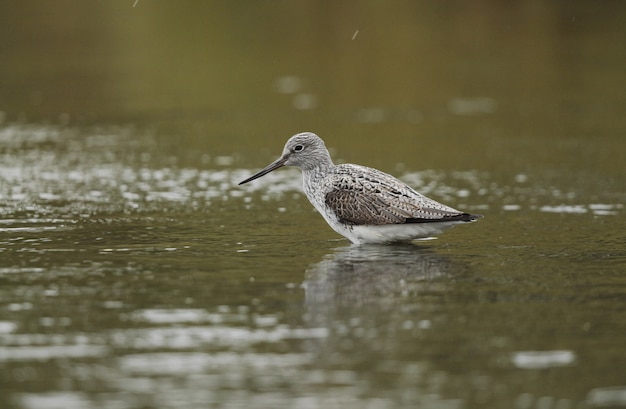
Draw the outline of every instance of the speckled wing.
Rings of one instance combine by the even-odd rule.
[[[361,166],[345,164],[337,166],[327,177],[325,181],[326,188],[325,201],[326,206],[334,212],[340,222],[351,225],[378,225],[412,223],[422,223],[444,221],[470,221],[470,215],[461,212],[437,202],[422,195],[404,183],[392,176],[378,170]]]

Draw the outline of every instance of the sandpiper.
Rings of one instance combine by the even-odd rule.
[[[305,132],[292,136],[287,142],[280,157],[257,173],[239,183],[239,185],[249,182],[283,166],[296,166],[302,170],[304,191],[308,199],[334,230],[356,244],[398,242],[429,238],[456,224],[473,221],[482,216],[465,213],[440,203],[419,193],[403,182],[390,175],[376,169],[353,164],[334,164],[322,139],[313,133]]]

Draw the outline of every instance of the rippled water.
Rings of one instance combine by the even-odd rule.
[[[517,174],[507,186],[485,171],[405,172],[400,177],[425,193],[488,216],[475,225],[458,227],[437,241],[395,246],[354,246],[334,234],[313,211],[302,194],[297,170],[280,170],[243,189],[236,184],[254,170],[237,168],[235,158],[217,157],[201,168],[156,165],[150,154],[155,138],[132,127],[78,128],[58,126],[12,125],[0,129],[2,147],[0,190],[2,201],[0,359],[4,404],[16,408],[155,407],[378,407],[555,407],[602,406],[604,401],[623,405],[622,370],[625,247],[622,225],[623,205],[613,194],[587,199],[545,186],[531,174]]]
[[[0,4],[0,373],[0,409],[267,408],[464,408],[565,409],[626,407],[626,269],[625,76],[623,6],[617,3],[553,2],[406,3],[325,3],[143,2],[7,2]],[[297,169],[281,169],[242,187],[236,184],[278,156],[286,139],[297,131],[314,131],[324,138],[335,161],[359,163],[392,173],[427,195],[459,209],[485,215],[479,222],[453,228],[435,240],[388,246],[354,246],[333,232],[305,199]]]

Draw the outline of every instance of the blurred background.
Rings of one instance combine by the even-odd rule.
[[[626,277],[626,165],[626,1],[404,1],[0,0],[0,407],[12,409],[281,408],[463,408],[565,409],[626,407]],[[276,158],[288,137],[300,131],[315,131],[325,140],[336,162],[360,163],[392,173],[424,193],[451,206],[486,216],[475,224],[457,227],[436,240],[404,246],[354,247],[331,230],[302,195],[299,171],[285,168],[243,186],[236,184]]]
[[[620,2],[560,2],[536,1],[505,3],[496,1],[462,2],[319,2],[309,1],[261,2],[122,0],[85,2],[3,1],[0,5],[0,107],[5,121],[47,121],[51,123],[124,123],[160,125],[183,151],[245,155],[250,164],[258,167],[266,160],[247,158],[262,149],[277,152],[288,136],[302,130],[316,131],[352,162],[366,154],[379,167],[386,161],[375,156],[382,149],[402,162],[418,163],[420,167],[482,168],[494,165],[492,157],[510,153],[513,164],[523,166],[528,146],[520,140],[564,138],[564,151],[579,138],[602,145],[598,138],[614,137],[626,128],[623,68],[626,64],[622,18],[625,6]],[[614,150],[605,151],[612,163],[619,162]],[[351,157],[357,143],[363,152]],[[594,165],[607,166],[607,159]]]

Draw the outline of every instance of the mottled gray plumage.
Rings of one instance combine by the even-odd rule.
[[[374,169],[356,165],[340,165],[333,168],[325,179],[330,182],[325,197],[325,204],[333,210],[341,222],[353,225],[377,225],[407,223],[420,221],[425,222],[435,219],[457,216],[461,213],[422,195],[390,175]]]
[[[473,221],[481,216],[467,214],[433,200],[417,192],[409,186],[392,176],[378,170],[362,166],[350,164],[334,165],[322,139],[312,133],[306,132],[294,135],[287,141],[281,157],[254,175],[239,184],[243,184],[260,177],[282,166],[296,166],[302,169],[305,195],[334,230],[356,243],[403,241],[432,236],[457,223]]]

